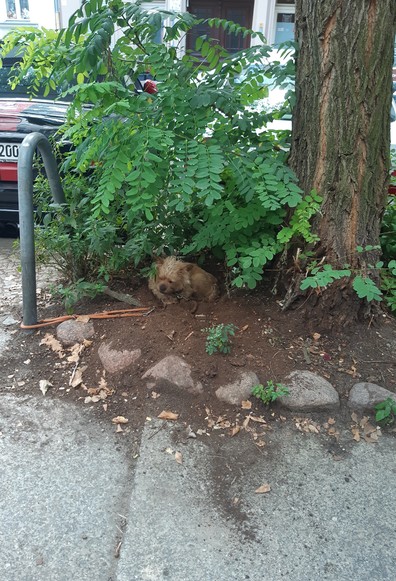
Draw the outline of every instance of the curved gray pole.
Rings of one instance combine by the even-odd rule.
[[[23,324],[28,325],[33,325],[37,323],[36,271],[35,266],[34,227],[33,192],[33,157],[36,147],[41,154],[54,201],[60,204],[66,203],[58,171],[57,163],[48,140],[42,133],[34,132],[25,137],[20,147],[18,161],[18,193],[20,236],[20,245],[22,276]]]

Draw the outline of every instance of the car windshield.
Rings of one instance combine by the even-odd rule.
[[[29,88],[33,80],[33,73],[27,73],[14,89],[12,89],[9,81],[16,75],[12,68],[15,62],[14,60],[9,62],[4,58],[0,72],[0,98],[31,98],[31,92],[29,92]],[[44,90],[41,88],[35,98],[53,100],[59,99],[60,97],[64,100],[70,100],[70,97],[65,98],[61,97],[61,93],[51,90],[48,95],[44,96]]]

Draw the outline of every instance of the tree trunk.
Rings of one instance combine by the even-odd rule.
[[[328,0],[324,1],[296,0],[296,36],[297,46],[296,105],[293,116],[293,128],[290,164],[298,176],[300,185],[306,194],[314,189],[323,197],[322,210],[313,226],[320,238],[316,249],[317,256],[336,267],[343,267],[347,262],[354,271],[365,271],[367,264],[377,260],[379,252],[357,254],[356,246],[378,245],[381,221],[386,202],[390,157],[390,115],[393,50],[396,21],[396,0]],[[341,301],[347,312],[357,314],[362,304],[351,291],[350,284],[330,285],[319,302],[325,302],[325,308],[342,309]]]

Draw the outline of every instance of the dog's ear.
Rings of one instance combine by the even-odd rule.
[[[184,268],[187,272],[191,272],[193,269],[195,265],[192,263],[184,263],[183,268],[184,266]]]

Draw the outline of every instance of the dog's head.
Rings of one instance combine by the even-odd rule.
[[[166,259],[160,258],[156,260],[156,274],[155,281],[157,289],[163,294],[168,295],[175,295],[181,293],[184,288],[189,265],[178,260],[174,257],[167,257]]]

